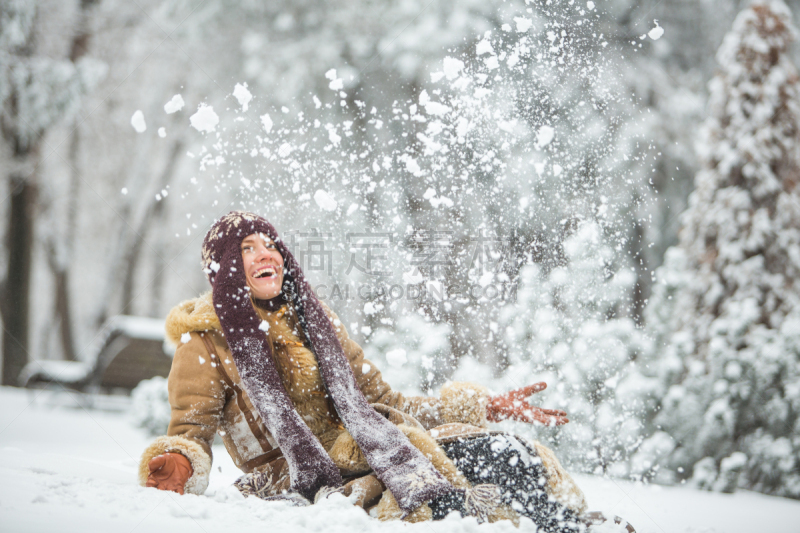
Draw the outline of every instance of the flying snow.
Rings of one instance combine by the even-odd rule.
[[[314,199],[318,206],[323,210],[331,212],[336,210],[338,206],[337,201],[327,192],[323,190],[319,189],[314,193]]]
[[[410,285],[421,283],[425,281],[424,277],[421,273],[418,268],[415,268],[410,271],[403,273],[403,282]]]
[[[249,104],[253,97],[249,90],[247,88],[247,83],[241,84],[237,83],[234,88],[233,95],[241,106],[243,111],[248,111]]]
[[[159,137],[164,138],[166,137],[166,130],[163,126],[158,129],[158,133]]]
[[[386,359],[390,366],[397,368],[402,367],[407,361],[407,355],[405,349],[400,348],[386,352]]]
[[[143,133],[147,129],[144,116],[142,110],[138,110],[134,112],[131,118],[131,124],[137,133]]]
[[[514,17],[514,21],[516,25],[516,31],[520,33],[524,33],[528,31],[532,27],[533,23],[529,18],[525,17]]]
[[[185,104],[181,94],[177,94],[172,97],[172,99],[164,105],[164,109],[167,114],[172,114],[179,111],[183,108]]]
[[[494,52],[493,48],[491,44],[487,39],[482,39],[476,46],[476,55],[480,56],[481,55],[489,53],[489,54],[493,54]]]
[[[536,147],[541,148],[548,145],[553,140],[555,132],[554,128],[545,125],[540,128],[537,133],[536,140]]]
[[[657,40],[663,36],[664,32],[663,28],[660,27],[657,20],[653,20],[656,26],[652,29],[649,31],[647,35],[653,40]]]
[[[213,107],[205,104],[200,104],[196,113],[190,117],[190,124],[196,129],[201,132],[213,132],[219,122],[219,116],[213,111]]]
[[[337,74],[336,69],[331,69],[325,73],[325,77],[330,80],[329,87],[332,90],[341,90],[343,87],[343,79],[337,78]]]
[[[464,68],[464,62],[452,57],[448,56],[443,59],[443,70],[445,75],[448,80],[453,80],[458,77]]]
[[[191,341],[191,336],[189,332],[187,332],[182,334],[180,339],[181,341],[181,343],[185,344]]]
[[[272,130],[273,124],[273,122],[269,114],[265,114],[260,117],[264,130],[268,133]]]

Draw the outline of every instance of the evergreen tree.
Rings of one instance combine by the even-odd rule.
[[[532,401],[536,405],[566,410],[571,421],[568,425],[552,430],[546,440],[554,443],[561,459],[585,471],[623,475],[627,473],[624,460],[638,445],[642,400],[633,392],[642,388],[641,377],[632,363],[640,353],[648,350],[647,341],[631,317],[626,316],[629,306],[628,294],[636,279],[635,271],[629,267],[619,267],[617,255],[597,221],[583,221],[563,243],[565,264],[547,272],[535,263],[522,268],[516,304],[505,307],[499,318],[497,329],[509,352],[509,369],[490,384],[498,391],[523,386],[531,381],[546,381],[550,388]],[[466,363],[455,377],[481,374]],[[520,424],[513,430],[524,433],[531,432],[531,427]]]
[[[692,475],[697,486],[731,492],[738,485],[800,499],[800,249],[800,102],[798,74],[788,55],[788,47],[796,35],[789,10],[782,1],[755,4],[739,14],[716,56],[721,69],[710,84],[710,111],[700,148],[704,160],[683,218],[679,245],[669,250],[665,264],[659,271],[647,317],[658,346],[649,365],[660,380],[662,404],[653,421],[659,446],[649,446],[668,456],[665,463],[681,477]]]

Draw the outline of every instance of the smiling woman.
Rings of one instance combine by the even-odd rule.
[[[205,491],[211,466],[211,444],[217,431],[237,466],[246,473],[235,484],[246,495],[307,506],[336,491],[353,497],[353,501],[380,519],[426,520],[443,518],[451,510],[483,521],[533,519],[542,531],[556,533],[582,531],[586,505],[581,492],[550,451],[538,443],[488,429],[488,423],[507,419],[552,425],[567,424],[566,412],[533,407],[526,398],[546,388],[544,382],[492,397],[483,386],[472,383],[447,383],[438,397],[409,397],[392,390],[331,310],[316,297],[293,255],[267,220],[250,213],[232,212],[216,222],[204,239],[203,264],[212,286],[212,293],[178,305],[167,318],[167,335],[178,344],[168,382],[172,416],[167,436],[160,437],[144,452],[140,466],[140,483],[160,489],[200,494]]]
[[[241,245],[242,259],[248,285],[256,299],[267,300],[277,297],[282,292],[284,261],[274,242],[266,235],[262,233],[255,233],[243,238]]]

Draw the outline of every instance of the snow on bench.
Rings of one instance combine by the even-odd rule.
[[[141,380],[159,376],[167,377],[175,347],[165,341],[164,320],[135,316],[118,315],[108,320],[101,329],[89,351],[90,356],[84,361],[39,360],[30,362],[22,372],[21,381],[25,387],[45,387],[57,384],[68,388],[87,392],[120,390],[129,393]]]

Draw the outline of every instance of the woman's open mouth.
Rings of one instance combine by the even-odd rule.
[[[273,266],[267,266],[257,270],[254,274],[252,278],[259,279],[265,279],[275,278],[277,275],[277,268]]]

